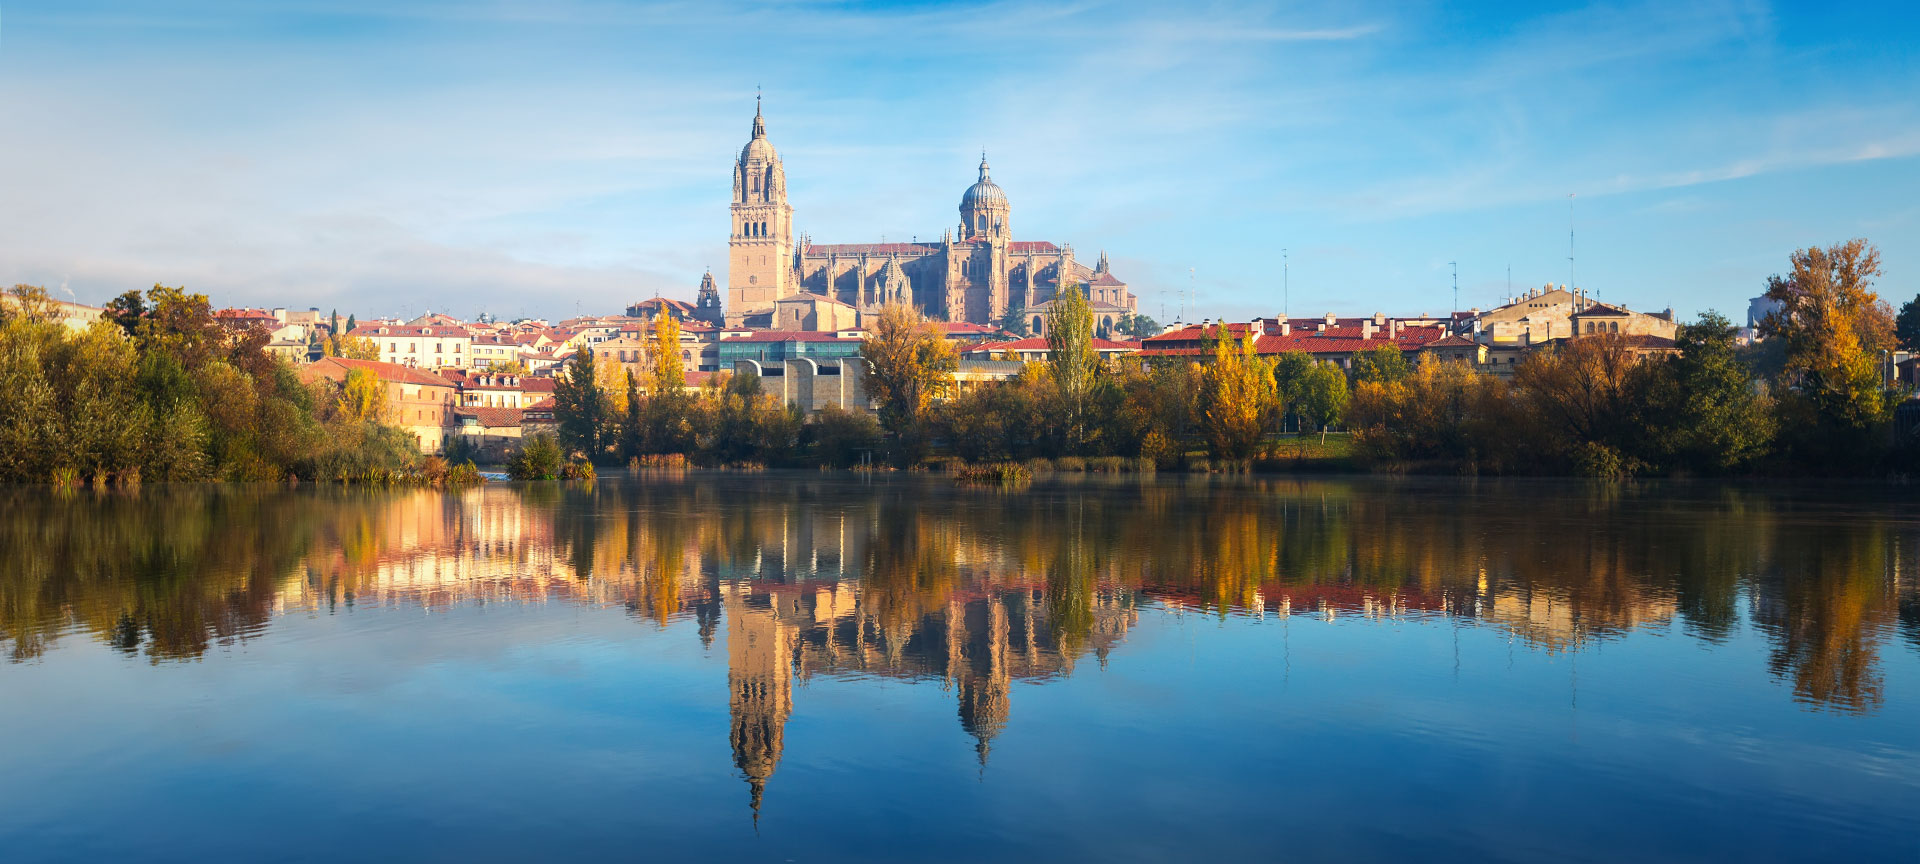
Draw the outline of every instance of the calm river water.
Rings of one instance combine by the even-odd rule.
[[[540,860],[582,856],[661,860],[1920,860],[1920,497],[1907,488],[1744,488],[1352,479],[1066,478],[1013,494],[958,488],[940,477],[773,474],[611,476],[594,485],[495,485],[468,492],[153,486],[123,495],[0,489],[0,849],[7,860]]]

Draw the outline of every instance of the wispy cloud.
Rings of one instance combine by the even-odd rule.
[[[0,282],[71,280],[75,292],[96,300],[157,279],[185,282],[242,302],[292,303],[312,294],[349,307],[523,302],[551,315],[663,293],[689,297],[702,266],[723,264],[727,166],[744,139],[757,83],[786,163],[799,224],[824,241],[936,235],[949,222],[983,144],[1014,201],[1016,232],[1113,252],[1143,296],[1178,291],[1193,266],[1198,290],[1230,318],[1270,309],[1273,251],[1294,249],[1294,307],[1429,305],[1430,261],[1461,260],[1464,286],[1512,263],[1521,282],[1563,275],[1564,231],[1564,194],[1631,204],[1594,246],[1593,277],[1643,285],[1654,306],[1692,304],[1657,284],[1678,268],[1645,250],[1688,237],[1721,265],[1777,259],[1766,231],[1713,232],[1690,210],[1656,202],[1697,199],[1718,214],[1755,211],[1749,190],[1824,167],[1853,164],[1881,179],[1873,188],[1808,190],[1831,207],[1778,213],[1796,235],[1843,233],[1899,209],[1882,190],[1914,178],[1920,140],[1912,50],[1851,51],[1848,35],[1760,2],[1608,3],[1535,13],[1393,3],[1212,3],[1171,14],[1163,4],[1117,2],[952,4],[617,2],[598,0],[388,3],[74,0],[10,13],[0,61],[0,112],[19,133],[0,137]],[[1875,35],[1883,46],[1919,43],[1911,15],[1884,15]],[[1607,242],[1639,247],[1646,273],[1606,269]],[[1716,270],[1687,292],[1746,292]]]

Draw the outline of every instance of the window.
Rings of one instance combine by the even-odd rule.
[[[443,353],[444,343],[435,343],[435,353]]]
[[[389,350],[390,353],[398,353],[399,349],[397,343],[390,343]]]
[[[417,343],[409,343],[408,353],[417,353]]]

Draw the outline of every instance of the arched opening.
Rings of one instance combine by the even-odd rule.
[[[987,221],[985,215],[980,215],[976,217],[976,227],[977,231],[984,233],[987,227]]]
[[[1032,326],[1032,330],[1036,333],[1042,332],[1043,318],[1037,315],[1033,317]]]

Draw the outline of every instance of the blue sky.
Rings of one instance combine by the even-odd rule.
[[[0,0],[0,283],[38,283],[90,303],[158,281],[212,293],[217,303],[332,308],[363,314],[608,312],[654,293],[690,299],[704,267],[724,268],[730,161],[748,135],[756,85],[764,87],[769,134],[785,160],[798,226],[822,243],[932,238],[952,223],[983,146],[1011,200],[1015,236],[1069,243],[1088,261],[1104,248],[1152,316],[1172,319],[1191,285],[1198,316],[1242,318],[1282,308],[1281,249],[1287,249],[1292,314],[1436,313],[1452,307],[1449,262],[1458,262],[1461,307],[1492,305],[1513,288],[1568,281],[1569,192],[1577,235],[1577,281],[1604,299],[1650,310],[1741,312],[1793,248],[1867,236],[1884,251],[1883,295],[1899,302],[1920,291],[1920,15],[1909,4],[1697,2],[1419,4],[1415,3],[626,3],[603,0],[404,2]]]

